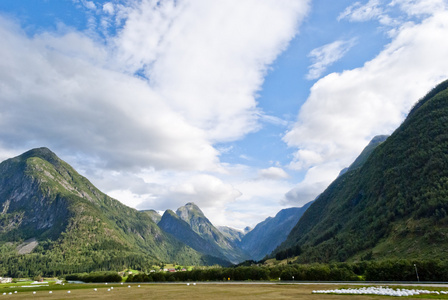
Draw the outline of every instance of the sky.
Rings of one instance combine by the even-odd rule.
[[[0,161],[16,156],[34,147],[48,147],[104,192],[125,204],[136,209],[175,210],[189,202],[196,203],[214,225],[225,225],[240,229],[255,225],[284,208],[301,206],[314,199],[336,178],[342,169],[349,166],[374,136],[392,133],[402,122],[413,105],[433,87],[448,77],[448,0],[338,0],[159,0],[1,0],[0,8]]]

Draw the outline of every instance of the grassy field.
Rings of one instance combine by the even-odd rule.
[[[34,288],[14,286],[14,284],[0,286],[0,300],[5,299],[104,299],[112,300],[117,299],[200,299],[274,299],[331,299],[335,300],[344,299],[384,299],[387,297],[381,296],[355,295],[332,295],[312,294],[312,291],[318,289],[335,289],[343,286],[331,285],[315,285],[263,284],[205,284],[197,283],[196,285],[178,284],[141,284],[140,288],[137,284],[131,284],[130,289],[126,283],[122,285],[118,284],[79,284],[53,285]],[[448,296],[423,296],[405,297],[409,299],[448,299]],[[424,288],[431,290],[437,290],[437,288]],[[342,285],[346,288],[349,285]],[[98,291],[93,291],[95,287]],[[36,294],[32,293],[36,290]],[[7,295],[3,295],[6,291]]]

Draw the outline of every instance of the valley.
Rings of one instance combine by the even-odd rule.
[[[175,211],[167,210],[161,216],[155,210],[137,211],[104,194],[48,148],[36,148],[0,163],[0,275],[13,277],[64,276],[74,273],[136,269],[149,281],[185,281],[195,274],[214,280],[233,278],[237,280],[268,280],[294,277],[298,280],[313,280],[306,274],[310,269],[324,275],[316,280],[334,280],[339,277],[343,280],[413,280],[416,264],[421,268],[423,278],[436,281],[445,278],[439,271],[445,267],[448,244],[448,151],[448,81],[444,81],[416,104],[400,127],[390,136],[376,136],[353,163],[316,199],[302,207],[285,209],[245,232],[226,227],[215,227],[196,204],[189,202]],[[193,271],[168,275],[159,272],[151,273],[155,266],[168,264],[194,266]]]

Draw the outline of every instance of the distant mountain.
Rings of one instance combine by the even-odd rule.
[[[10,275],[40,274],[55,275],[64,273],[108,269],[121,269],[125,267],[144,268],[163,261],[177,262],[187,264],[211,264],[215,262],[168,235],[157,226],[148,214],[128,207],[102,193],[87,180],[47,148],[37,148],[16,157],[0,163],[0,256],[2,260],[2,267]]]
[[[167,210],[162,217],[158,224],[161,229],[168,233],[172,235],[180,241],[184,243],[199,252],[214,257],[216,261],[221,260],[220,265],[229,265],[231,264],[224,255],[221,251],[220,247],[217,244],[205,239],[193,230],[188,223],[183,220],[178,216],[171,210]]]
[[[298,252],[301,248],[300,262],[319,261],[323,262],[381,258],[446,258],[448,251],[448,150],[448,80],[435,88],[416,104],[400,127],[389,137],[374,149],[362,165],[349,171],[335,180],[308,209],[293,229],[285,242],[274,253]]]
[[[245,232],[226,226],[217,226],[217,229],[227,238],[231,241],[238,245],[241,241],[245,234]]]
[[[236,245],[237,244],[227,238],[208,220],[200,209],[193,203],[187,203],[186,205],[177,209],[176,214],[182,220],[189,224],[190,228],[205,240],[219,247],[221,253],[232,263],[238,263],[248,259],[250,257]]]
[[[245,235],[240,242],[240,247],[249,254],[253,260],[259,261],[269,254],[286,239],[289,233],[299,220],[308,207],[313,203],[311,201],[302,207],[298,208],[290,208],[281,210],[274,218],[270,217],[255,226],[256,227]]]

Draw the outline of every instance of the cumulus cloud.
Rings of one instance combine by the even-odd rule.
[[[339,167],[338,165],[334,166],[332,162],[327,163],[312,167],[309,169],[305,177],[301,182],[288,192],[287,192],[282,200],[282,205],[302,206],[310,201],[314,200],[328,185],[337,175],[335,173]]]
[[[309,71],[306,77],[307,79],[311,80],[319,78],[323,74],[327,68],[340,59],[355,45],[356,39],[351,39],[349,40],[338,40],[320,47],[314,49],[308,54],[313,64],[309,67]]]
[[[266,1],[260,2],[255,0],[237,1],[222,1],[218,4],[212,1],[203,0],[199,1],[165,1],[160,4],[156,1],[142,1],[142,5],[128,12],[128,20],[116,40],[117,49],[121,60],[127,62],[126,68],[130,72],[139,72],[145,74],[152,88],[166,99],[171,107],[182,114],[188,122],[204,130],[210,139],[217,142],[238,139],[247,133],[258,129],[258,108],[256,107],[255,94],[260,88],[268,66],[281,51],[285,50],[290,40],[297,32],[297,25],[308,10],[308,1]],[[148,28],[152,28],[151,32],[142,37],[139,33]]]
[[[138,79],[109,70],[87,62],[85,57],[94,58],[104,53],[103,49],[99,48],[88,39],[72,32],[59,37],[39,36],[29,39],[22,33],[10,29],[11,25],[5,25],[4,19],[0,27],[3,43],[0,53],[4,59],[0,61],[0,79],[2,86],[2,93],[0,97],[1,122],[6,130],[0,131],[1,142],[10,147],[32,147],[46,145],[63,153],[81,152],[91,157],[101,158],[102,167],[125,169],[145,167],[185,169],[209,169],[218,163],[218,152],[212,147],[202,131],[190,125],[178,114],[169,109],[164,103],[162,98],[149,89],[146,83]]]
[[[290,166],[294,168],[311,171],[327,169],[322,177],[322,181],[328,184],[335,178],[341,169],[349,165],[375,135],[391,133],[401,122],[413,104],[434,86],[448,77],[448,43],[446,39],[448,32],[448,11],[438,11],[418,24],[406,23],[397,29],[397,34],[378,56],[366,63],[363,67],[340,73],[333,73],[321,79],[313,86],[309,97],[299,112],[297,123],[283,138],[288,145],[298,149]],[[314,194],[308,192],[313,190],[313,186],[320,187],[321,183],[305,180],[288,194],[287,198],[292,199],[299,195],[308,195],[309,199],[318,195],[319,189],[314,189]]]
[[[276,167],[268,167],[270,168],[260,170],[259,173],[259,177],[262,179],[284,179],[289,177],[289,176],[282,168]]]
[[[23,149],[36,146],[47,145],[59,153],[80,157],[72,153],[83,154],[95,162],[95,166],[118,170],[151,168],[199,171],[215,171],[219,169],[219,152],[214,148],[213,143],[237,139],[258,128],[259,111],[255,99],[268,66],[284,49],[297,32],[298,25],[308,9],[308,1],[266,1],[262,3],[253,0],[212,3],[208,1],[157,1],[145,0],[128,2],[126,6],[108,1],[99,10],[92,1],[74,1],[97,13],[106,12],[100,18],[107,19],[106,26],[117,26],[117,36],[108,38],[106,44],[97,42],[88,35],[65,28],[60,32],[38,34],[30,38],[15,24],[2,18],[0,24],[2,39],[0,70],[2,92],[0,96],[1,122],[4,130],[0,131],[0,137],[5,147]],[[113,23],[110,14],[116,19]]]

